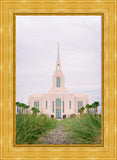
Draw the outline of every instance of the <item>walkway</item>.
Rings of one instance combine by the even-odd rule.
[[[67,136],[67,132],[65,132],[62,125],[60,123],[56,129],[49,132],[48,133],[46,136],[40,138],[39,140],[41,144],[70,144],[68,134]]]

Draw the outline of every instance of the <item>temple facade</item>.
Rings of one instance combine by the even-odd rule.
[[[65,79],[63,73],[61,69],[61,65],[59,55],[59,43],[58,46],[58,54],[56,63],[56,67],[55,71],[53,75],[52,82],[52,88],[47,92],[49,93],[41,94],[34,94],[29,96],[29,103],[30,107],[29,109],[30,113],[32,113],[31,109],[32,107],[36,107],[42,113],[46,114],[50,117],[58,119],[61,119],[70,117],[70,115],[75,114],[79,114],[78,111],[82,106],[86,106],[87,103],[88,105],[88,96],[84,94],[75,94],[71,93],[66,89],[65,84]],[[86,109],[83,111],[86,112]]]

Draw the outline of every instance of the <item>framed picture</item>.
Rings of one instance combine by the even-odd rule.
[[[115,54],[116,46],[116,21],[116,1],[93,1],[75,1],[71,2],[69,1],[61,2],[63,1],[43,2],[39,1],[35,2],[29,1],[8,2],[2,1],[1,4],[1,63],[1,111],[1,159],[9,158],[34,159],[87,159],[91,158],[102,159],[117,159],[116,148],[116,90],[116,58]]]
[[[40,16],[36,15],[30,16],[32,15],[15,15],[16,23],[16,35],[15,33],[16,41],[16,111],[14,107],[16,115],[16,132],[16,144],[25,145],[30,144],[76,144],[83,144],[90,144],[96,145],[103,144],[103,112],[101,113],[101,106],[103,108],[103,102],[101,105],[101,79],[103,83],[103,73],[101,77],[101,68],[103,72],[103,50],[101,54],[101,41],[103,41],[103,36],[101,36],[101,28],[103,28],[103,17],[100,15],[81,15],[75,14],[71,16],[67,14],[65,15],[50,15],[48,16],[44,15]],[[57,44],[58,39],[61,43]],[[102,86],[102,95],[103,93],[103,84]],[[102,128],[101,125],[101,120],[102,122]],[[51,87],[49,89],[50,83]]]

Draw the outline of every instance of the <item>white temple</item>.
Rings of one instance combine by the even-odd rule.
[[[40,112],[46,114],[50,117],[53,117],[57,119],[61,119],[69,117],[72,114],[79,114],[78,111],[82,106],[86,106],[87,103],[88,105],[88,96],[84,94],[73,94],[68,91],[65,87],[65,79],[63,73],[61,69],[61,65],[59,55],[59,43],[58,46],[58,54],[56,64],[56,69],[53,76],[52,83],[52,87],[48,92],[48,93],[41,94],[37,94],[31,95],[29,97],[29,101],[30,109],[29,107],[30,113],[32,113],[31,108],[34,107],[38,108]],[[85,111],[83,112],[86,112],[86,108]]]

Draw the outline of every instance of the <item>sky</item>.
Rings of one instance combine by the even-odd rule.
[[[87,94],[89,97],[89,104],[91,104],[95,101],[99,101],[101,104],[101,16],[16,16],[16,101],[19,101],[23,103],[28,104],[28,99],[29,95],[34,94],[47,93],[52,86],[52,77],[56,68],[57,52],[57,44],[59,41],[59,51],[60,55],[61,67],[65,77],[65,85],[68,90],[72,93]],[[100,113],[100,107],[99,110]]]

